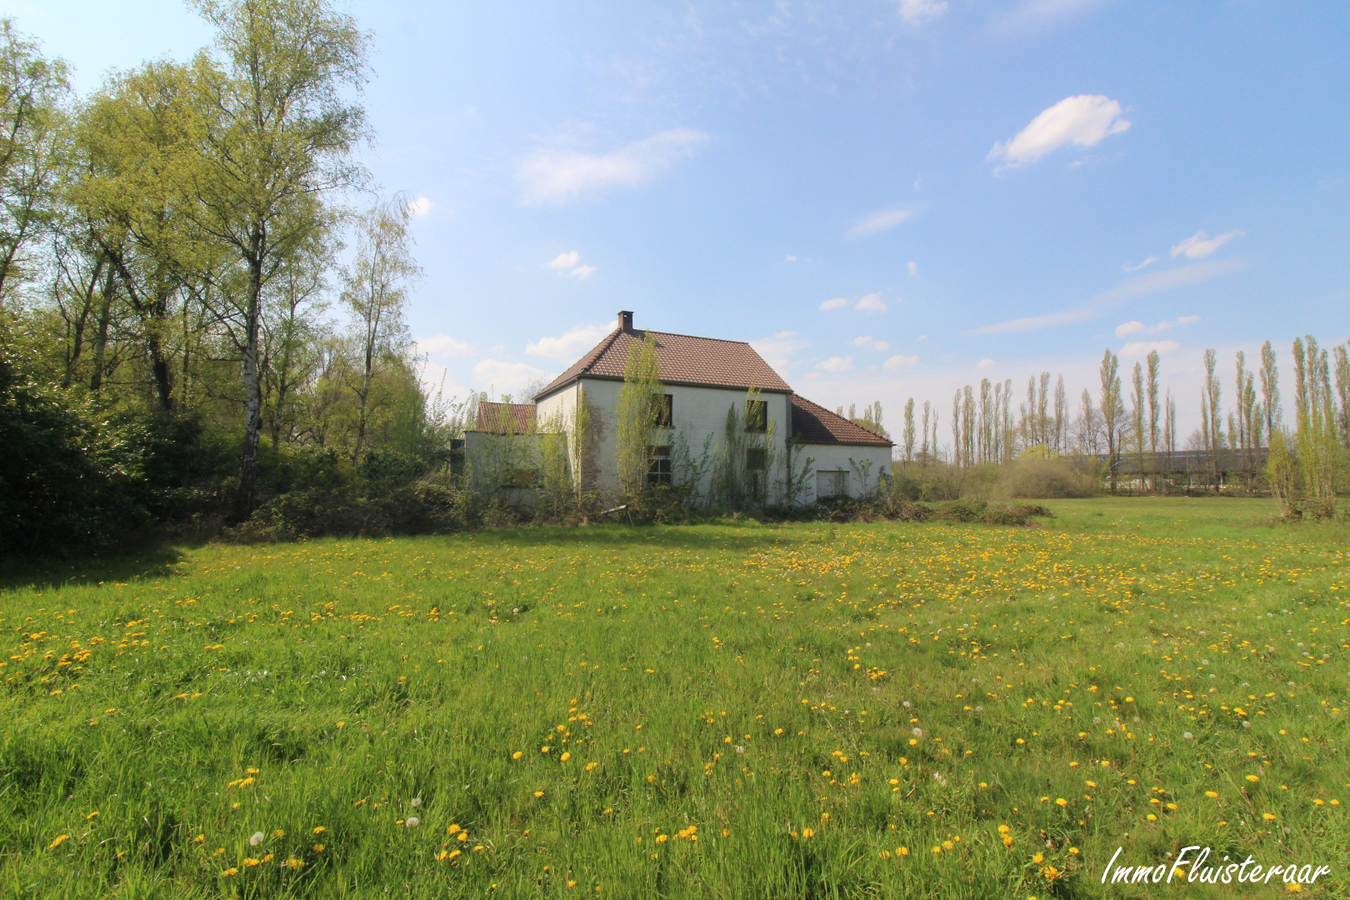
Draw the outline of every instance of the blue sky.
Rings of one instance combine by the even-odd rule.
[[[634,309],[637,327],[752,341],[796,390],[828,406],[881,400],[894,431],[906,396],[933,400],[946,421],[954,389],[983,377],[1012,378],[1019,397],[1033,372],[1064,373],[1071,397],[1096,384],[1096,367],[1106,347],[1120,354],[1123,371],[1156,346],[1186,429],[1197,423],[1202,350],[1219,350],[1225,403],[1232,398],[1233,353],[1272,340],[1286,363],[1294,336],[1312,332],[1326,345],[1350,337],[1350,61],[1350,3],[1292,4],[1257,0],[1172,4],[1095,0],[764,2],[712,3],[355,3],[349,8],[374,35],[367,108],[380,138],[364,159],[382,188],[420,198],[416,254],[425,271],[409,311],[410,326],[448,392],[512,392],[559,372],[611,328],[617,309]],[[172,1],[0,3],[0,11],[76,67],[79,90],[94,89],[105,71],[162,55],[184,58],[210,36],[188,9]]]

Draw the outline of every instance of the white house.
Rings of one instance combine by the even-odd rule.
[[[632,311],[621,311],[617,328],[536,395],[532,404],[480,403],[475,429],[466,435],[466,452],[471,462],[493,452],[501,457],[505,440],[514,435],[548,433],[571,435],[579,396],[584,396],[589,416],[584,442],[567,441],[568,469],[580,472],[585,487],[612,493],[619,491],[616,428],[616,410],[630,348],[650,334],[654,338],[660,381],[666,397],[665,417],[658,432],[661,443],[649,448],[649,482],[657,483],[687,482],[702,497],[711,497],[717,461],[725,463],[728,446],[745,455],[740,473],[762,483],[768,501],[802,504],[834,496],[862,497],[875,491],[890,472],[893,442],[796,394],[748,343],[634,329]],[[537,477],[522,456],[496,468],[497,486],[526,494]],[[729,410],[737,410],[737,427],[745,429],[744,439],[727,435]],[[747,409],[747,392],[758,392],[758,405]]]

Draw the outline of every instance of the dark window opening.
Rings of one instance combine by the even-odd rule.
[[[662,400],[656,404],[654,424],[658,427],[672,427],[673,423],[673,395],[669,394],[665,394]]]
[[[752,449],[747,449],[747,469],[753,471],[761,471],[766,468],[767,452],[765,449]]]
[[[647,478],[648,484],[659,485],[670,485],[672,481],[672,463],[669,446],[654,446],[649,448],[649,469]]]
[[[767,401],[761,400],[753,400],[746,403],[746,428],[748,432],[757,433],[767,433]]]

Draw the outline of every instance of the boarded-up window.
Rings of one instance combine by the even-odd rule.
[[[767,433],[767,401],[761,400],[752,400],[746,402],[746,428],[748,432],[757,433]]]
[[[818,500],[848,495],[848,477],[849,473],[845,470],[822,470],[816,472],[816,491]]]
[[[504,475],[502,485],[506,487],[517,488],[532,487],[537,484],[537,473],[535,469],[521,468],[508,470]]]
[[[664,394],[663,399],[657,402],[655,406],[655,419],[654,424],[658,427],[672,427],[673,423],[673,395],[669,394]]]

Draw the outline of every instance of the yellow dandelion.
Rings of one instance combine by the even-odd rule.
[[[51,850],[56,848],[69,839],[69,834],[60,834],[50,843],[47,849]]]

